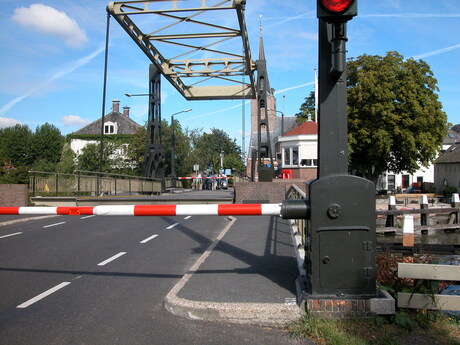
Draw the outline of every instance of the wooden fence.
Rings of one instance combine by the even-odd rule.
[[[425,294],[415,293],[403,293],[398,293],[397,302],[399,308],[427,309],[434,310],[439,310],[460,311],[460,295]],[[447,281],[460,281],[460,266],[428,264],[406,263],[398,263],[398,278],[404,278],[430,280]]]

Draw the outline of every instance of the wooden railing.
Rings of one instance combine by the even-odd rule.
[[[443,230],[450,231],[460,229],[459,217],[460,211],[460,206],[458,200],[458,194],[452,195],[451,207],[435,207],[429,208],[427,197],[419,197],[420,201],[420,208],[404,209],[396,209],[396,204],[392,196],[390,197],[388,205],[388,210],[376,210],[376,216],[386,216],[386,220],[385,227],[380,227],[377,232],[384,233],[394,233],[397,231],[402,229],[402,227],[395,226],[395,220],[397,216],[412,215],[420,215],[420,224],[414,225],[414,230],[426,233],[430,230]],[[429,224],[430,215],[446,215],[447,219],[445,223]]]
[[[415,293],[404,293],[400,292],[397,299],[399,308],[406,308],[455,311],[460,311],[460,295],[427,294]],[[430,280],[445,281],[460,281],[460,266],[427,264],[407,263],[398,263],[398,277],[402,278]]]

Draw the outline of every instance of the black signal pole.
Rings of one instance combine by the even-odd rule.
[[[348,161],[346,79],[346,23],[356,14],[347,12],[347,7],[343,7],[338,14],[331,14],[326,5],[335,8],[336,1],[318,0],[319,36],[319,95],[318,120],[319,126],[318,155],[319,161],[318,178],[308,184],[308,198],[310,202],[310,214],[307,220],[307,232],[305,264],[307,275],[307,293],[313,296],[325,296],[335,298],[356,298],[371,297],[376,295],[375,245],[375,188],[373,182],[348,174]],[[345,0],[341,3],[350,4],[355,10],[356,2]]]

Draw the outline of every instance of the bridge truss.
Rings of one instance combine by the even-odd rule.
[[[254,78],[255,62],[252,61],[244,16],[245,0],[152,0],[148,1],[124,1],[110,2],[107,9],[110,13],[169,82],[188,100],[238,99],[245,98],[255,98],[255,83]],[[248,82],[244,81],[243,76],[248,76]]]

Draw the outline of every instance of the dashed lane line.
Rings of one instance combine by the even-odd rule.
[[[27,301],[17,306],[17,308],[21,309],[26,308],[35,303],[52,294],[70,284],[70,282],[64,282],[46,291]]]
[[[173,228],[178,225],[179,225],[179,223],[175,223],[171,225],[166,228],[166,230],[169,230]]]
[[[121,252],[117,254],[97,264],[99,266],[103,266],[120,257],[125,254],[127,253],[125,252]]]
[[[18,233],[14,233],[6,235],[0,236],[0,240],[2,238],[5,238],[18,235],[22,234],[22,232],[16,232]]]
[[[52,224],[49,225],[43,226],[43,228],[47,228],[56,226],[61,225],[67,223],[65,222],[61,222]]]
[[[156,234],[154,235],[153,235],[145,239],[140,242],[142,244],[144,244],[157,237],[158,236],[160,235]]]

